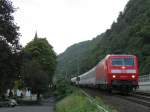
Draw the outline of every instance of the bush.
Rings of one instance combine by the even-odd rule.
[[[56,97],[56,100],[59,100],[72,93],[73,92],[73,88],[70,84],[70,82],[66,81],[63,79],[59,79],[56,83],[55,88],[55,92],[54,93]]]
[[[67,97],[66,97],[62,100],[56,104],[56,112],[96,112],[97,109],[96,108],[93,104],[92,106],[91,104],[84,95],[79,92],[76,92],[72,94]]]

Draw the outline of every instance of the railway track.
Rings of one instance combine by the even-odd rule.
[[[135,92],[135,94],[143,95],[148,96],[150,96],[150,92]]]
[[[112,96],[119,97],[123,99],[125,99],[139,104],[143,104],[142,105],[150,107],[150,93],[140,92],[134,92],[136,93],[127,94],[129,95],[124,95],[117,93],[112,94]],[[102,91],[102,94],[104,94],[111,95],[107,93],[108,92]],[[100,91],[96,91],[94,92],[98,92]]]
[[[150,112],[150,96],[149,94],[139,93],[132,94],[128,95],[122,95],[118,93],[113,92],[115,93],[111,95],[108,92],[99,90],[97,89],[81,88],[92,97],[95,98],[95,97],[99,97],[103,100],[105,104],[107,104],[115,108],[120,112]]]
[[[137,93],[139,92],[131,94],[128,96],[120,96],[119,94],[119,97],[126,99],[139,104],[143,104],[142,105],[150,107],[150,94],[146,93],[141,93],[143,92]]]

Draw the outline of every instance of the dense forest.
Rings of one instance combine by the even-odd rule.
[[[150,47],[150,0],[130,0],[124,9],[124,11],[120,12],[120,13],[116,21],[112,23],[111,28],[106,30],[106,32],[102,34],[91,40],[86,41],[75,44],[71,46],[63,53],[58,56],[58,64],[56,74],[56,76],[63,77],[67,78],[68,79],[79,74],[83,73],[87,71],[93,67],[103,58],[108,54],[133,54],[138,56],[139,60],[140,75],[142,75],[150,73],[150,51],[149,53]]]

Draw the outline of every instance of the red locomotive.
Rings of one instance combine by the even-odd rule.
[[[75,77],[71,79],[72,83],[82,85],[80,86],[84,86],[97,87],[107,89],[111,92],[113,89],[121,91],[129,92],[138,87],[138,78],[139,74],[138,69],[138,64],[137,57],[133,55],[107,55],[103,60],[99,62],[96,66],[87,72],[79,76],[80,81],[77,81]]]

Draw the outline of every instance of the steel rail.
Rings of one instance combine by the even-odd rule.
[[[103,107],[97,104],[94,100],[94,98],[93,98],[89,95],[83,90],[81,90],[84,95],[87,96],[88,99],[90,103],[95,104],[99,110],[101,110],[105,112],[110,112],[107,110]]]

